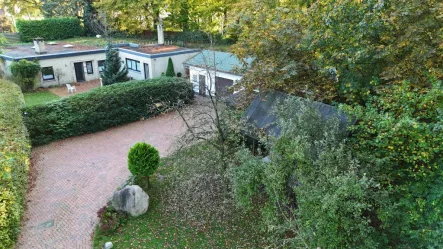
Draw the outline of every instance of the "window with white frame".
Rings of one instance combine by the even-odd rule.
[[[128,69],[131,70],[139,72],[141,71],[140,66],[140,61],[138,61],[130,59],[127,58],[126,60],[126,64]]]
[[[198,74],[195,74],[195,72],[192,76],[192,82],[197,83],[198,81]]]
[[[44,81],[47,80],[54,80],[55,78],[54,76],[54,72],[53,67],[43,67],[41,68],[42,76],[42,77]]]

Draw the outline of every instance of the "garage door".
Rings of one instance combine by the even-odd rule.
[[[216,89],[216,94],[221,96],[229,94],[228,93],[227,88],[233,85],[233,80],[228,79],[220,77],[215,77]]]

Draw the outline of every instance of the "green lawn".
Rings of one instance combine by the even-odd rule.
[[[59,99],[60,97],[46,90],[41,90],[43,91],[39,91],[28,93],[24,93],[24,95],[26,106],[32,106],[44,104],[51,101]]]
[[[149,189],[146,191],[150,197],[150,204],[148,212],[141,216],[135,218],[131,218],[113,234],[109,236],[103,235],[97,229],[94,239],[94,248],[101,248],[105,242],[111,241],[116,249],[137,248],[264,248],[264,237],[259,231],[259,221],[258,214],[246,214],[234,209],[228,210],[229,218],[223,219],[213,218],[203,226],[189,219],[185,219],[182,215],[173,212],[168,207],[168,190],[171,186],[170,178],[171,176],[171,160],[184,159],[179,161],[180,166],[187,167],[190,161],[190,157],[195,158],[196,153],[179,153],[174,155],[175,159],[167,158],[162,160],[163,164],[159,168],[157,174],[164,176],[164,180],[160,181],[155,175],[151,177]],[[183,206],[189,209],[189,204]]]

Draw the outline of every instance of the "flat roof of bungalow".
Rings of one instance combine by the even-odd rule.
[[[63,53],[67,53],[81,51],[89,51],[93,50],[102,49],[101,47],[90,45],[77,44],[73,44],[62,42],[58,42],[52,45],[45,42],[45,47],[46,53],[42,54],[36,54],[35,50],[33,45],[13,45],[4,47],[3,54],[7,56],[17,58],[42,55],[58,54]]]
[[[120,44],[118,47],[119,51],[148,58],[156,58],[169,56],[181,54],[192,53],[201,51],[197,49],[192,49],[171,45],[139,45],[130,43],[125,45]]]
[[[202,51],[183,63],[188,66],[192,66],[202,68],[207,68],[214,69],[214,66],[217,71],[219,71],[234,74],[238,74],[237,70],[245,69],[249,67],[253,60],[249,58],[245,59],[247,65],[244,65],[241,60],[238,59],[235,54],[227,52],[214,51],[210,50],[202,50]]]
[[[91,45],[61,42],[53,43],[45,43],[45,53],[41,54],[36,53],[33,45],[13,45],[4,47],[3,54],[0,54],[0,58],[8,60],[18,60],[23,59],[32,60],[36,59],[40,60],[57,58],[90,54],[103,53],[107,50],[103,47]],[[119,49],[120,51],[149,58],[155,58],[174,55],[177,54],[189,53],[199,51],[195,49],[189,49],[171,45],[140,45],[128,43],[124,43],[120,44],[113,44],[114,48]]]

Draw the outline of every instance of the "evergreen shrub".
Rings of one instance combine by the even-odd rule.
[[[120,57],[119,58],[119,54],[118,50],[112,49],[112,45],[108,42],[106,53],[106,58],[105,63],[104,70],[101,74],[103,85],[110,85],[116,83],[124,82],[129,80],[128,73],[128,68],[124,65],[122,69],[122,61]]]
[[[130,171],[134,176],[138,176],[147,177],[153,174],[158,167],[159,166],[160,158],[158,150],[153,146],[143,142],[139,142],[134,144],[134,146],[130,148],[128,155],[128,167]]]
[[[170,77],[174,77],[175,75],[174,67],[171,57],[170,59],[169,57],[168,62],[166,73],[166,76]]]

